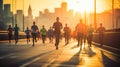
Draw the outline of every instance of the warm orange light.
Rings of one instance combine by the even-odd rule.
[[[88,12],[93,12],[94,10],[94,0],[66,0],[67,4],[68,2],[68,7],[69,9],[73,9],[75,12],[79,12],[82,13],[86,10]]]
[[[62,2],[63,1],[67,2],[68,10],[71,9],[72,9],[76,12],[79,12],[83,14],[84,11],[86,10],[87,13],[94,12],[94,0],[49,0],[51,1],[47,0],[24,0],[24,12],[25,16],[27,15],[29,5],[31,5],[32,9],[32,10],[34,17],[37,16],[39,16],[39,11],[42,11],[47,8],[48,10],[49,8],[50,12],[54,12],[54,8],[59,7],[60,7],[60,5]],[[99,13],[109,9],[111,9],[111,7],[112,3],[111,5],[112,0],[96,0],[96,12]],[[22,5],[23,1],[23,0],[7,0],[3,0],[4,4],[11,4],[11,11],[14,11],[15,13],[15,9],[23,9],[23,3]],[[15,1],[16,1],[16,7],[15,5]],[[118,0],[114,0],[116,1]],[[13,3],[11,2],[13,1]]]

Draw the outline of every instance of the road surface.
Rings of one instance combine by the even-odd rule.
[[[77,47],[77,42],[73,40],[67,45],[65,46],[64,40],[61,40],[60,42],[59,49],[57,50],[56,51],[54,43],[49,43],[48,41],[44,44],[43,45],[41,40],[37,41],[36,45],[33,48],[32,43],[31,41],[30,44],[28,44],[24,41],[27,41],[23,39],[18,42],[18,44],[14,44],[14,42],[13,40],[11,44],[8,43],[8,41],[1,41],[0,44],[0,67],[120,67],[120,62],[119,55],[106,50],[98,47],[94,45],[90,48],[87,43],[83,44],[82,49],[80,52],[80,47]]]

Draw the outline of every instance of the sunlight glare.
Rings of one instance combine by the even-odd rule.
[[[66,0],[66,1],[68,4],[68,9],[72,9],[76,12],[84,13],[85,10],[90,13],[91,12],[95,11],[94,10],[94,0]]]

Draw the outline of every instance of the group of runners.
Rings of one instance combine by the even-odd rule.
[[[25,31],[26,35],[27,43],[31,42],[30,41],[31,35],[32,37],[32,42],[33,42],[32,46],[35,46],[35,42],[37,42],[37,36],[39,40],[39,38],[41,34],[42,42],[45,43],[47,35],[49,39],[50,44],[51,43],[53,43],[53,38],[55,38],[55,44],[57,51],[59,47],[59,43],[61,38],[61,31],[63,28],[65,40],[65,45],[69,44],[69,41],[71,37],[71,30],[70,28],[66,23],[64,29],[63,26],[61,22],[59,21],[59,17],[56,17],[56,20],[51,27],[47,30],[46,29],[44,25],[42,27],[39,31],[39,29],[34,20],[32,27],[31,25],[31,29],[30,29],[27,27]],[[93,32],[95,32],[94,28],[93,28],[91,23],[88,27],[87,25],[83,23],[82,19],[80,19],[79,23],[76,25],[75,30],[73,35],[74,35],[78,43],[77,46],[83,47],[82,46],[83,42],[85,43],[87,41],[89,47],[91,47],[93,35]],[[15,43],[16,45],[18,41],[19,31],[20,30],[18,26],[17,27],[17,23],[13,29],[11,26],[12,25],[9,25],[8,32],[9,43],[11,43],[11,40],[13,35],[12,31],[14,31],[14,35]],[[102,47],[103,43],[103,40],[105,29],[102,25],[101,23],[100,26],[100,27],[95,31],[99,33],[99,37],[101,45]]]

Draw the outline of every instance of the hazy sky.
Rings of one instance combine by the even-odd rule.
[[[66,2],[68,3],[68,11],[70,9],[74,9],[72,10],[82,12],[86,9],[88,12],[92,12],[93,10],[94,4],[94,0],[8,0],[3,0],[5,4],[8,4],[9,3],[14,5],[11,7],[14,7],[10,9],[13,10],[14,10],[15,13],[15,8],[18,9],[23,9],[23,1],[24,1],[24,12],[26,16],[27,14],[29,4],[30,5],[31,5],[33,13],[34,16],[38,16],[39,15],[39,11],[42,11],[47,8],[48,10],[49,8],[50,12],[54,12],[54,8],[59,7],[60,7],[61,3],[65,1]],[[97,2],[97,12],[99,12],[103,11],[107,9],[110,9],[111,7],[112,0],[96,0]],[[16,1],[16,8],[15,5],[15,1]]]

